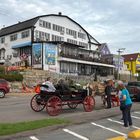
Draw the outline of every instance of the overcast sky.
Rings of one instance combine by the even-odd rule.
[[[68,16],[77,22],[83,27],[95,38],[101,43],[107,43],[112,53],[117,53],[118,48],[126,48],[124,53],[133,53],[140,52],[140,0],[0,0],[0,29],[4,25],[6,26],[11,25],[20,21],[24,21],[24,20],[32,18],[36,16],[50,14],[57,14],[58,12],[62,12],[62,14]]]

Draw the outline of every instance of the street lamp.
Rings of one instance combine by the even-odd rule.
[[[130,82],[132,79],[132,75],[133,63],[133,58],[131,56],[130,60],[131,64],[130,73]]]
[[[118,65],[117,78],[119,81],[120,77],[119,73],[120,65],[120,54],[126,49],[124,48],[120,48],[117,50],[118,54]]]

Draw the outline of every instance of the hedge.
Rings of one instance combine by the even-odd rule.
[[[10,82],[15,81],[22,81],[23,79],[23,75],[19,74],[0,74],[0,78],[3,79],[4,79]]]
[[[4,66],[0,66],[0,73],[5,73],[5,67]]]

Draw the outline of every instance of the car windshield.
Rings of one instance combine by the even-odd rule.
[[[136,86],[140,86],[140,82],[138,82],[137,81]]]
[[[130,82],[129,81],[128,86],[140,86],[140,82]]]

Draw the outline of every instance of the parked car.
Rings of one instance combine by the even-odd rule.
[[[138,82],[128,82],[127,86],[126,87],[128,90],[130,94],[130,97],[133,99],[137,99],[135,100],[140,101],[140,81],[136,81]]]
[[[8,81],[7,81],[4,79],[0,79],[0,98],[4,98],[6,93],[8,93],[10,91],[10,87]]]

